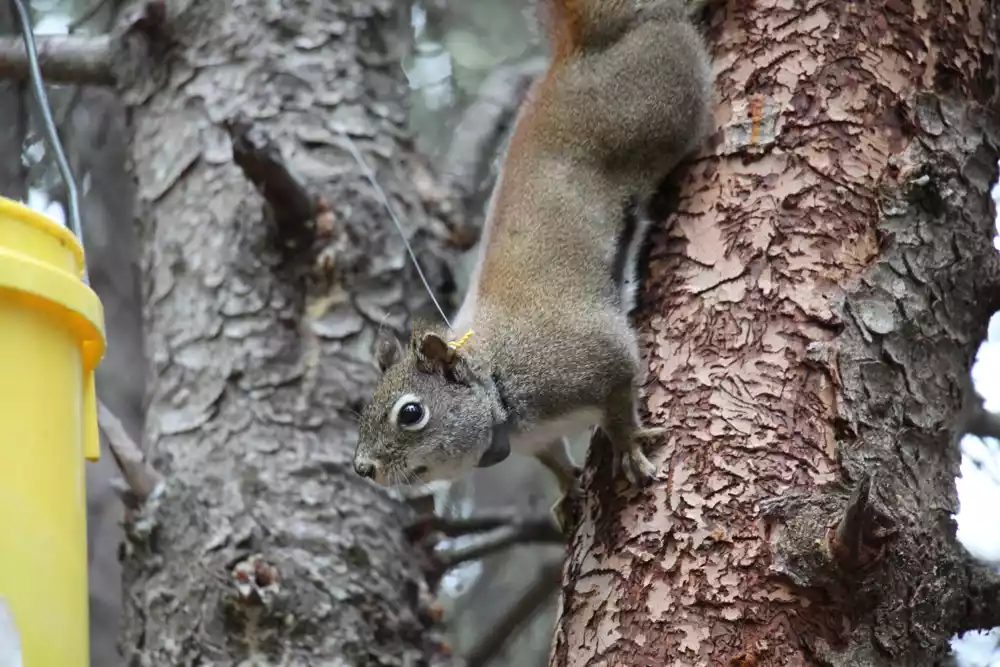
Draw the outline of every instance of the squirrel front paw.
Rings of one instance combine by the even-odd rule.
[[[632,487],[643,488],[652,483],[656,475],[656,468],[645,455],[642,449],[641,442],[658,438],[666,433],[666,429],[661,427],[647,427],[638,429],[632,434],[627,448],[616,448],[613,463],[613,475],[617,476],[620,471]]]
[[[616,455],[616,468],[620,469],[627,481],[635,488],[643,488],[652,483],[655,478],[657,469],[637,446],[633,449]]]
[[[574,466],[572,480],[564,480],[562,486],[562,495],[551,508],[551,513],[563,534],[567,535],[571,534],[575,527],[578,519],[577,512],[578,505],[576,501],[582,493],[582,489],[580,485],[580,476],[583,470],[578,466]]]
[[[659,438],[667,433],[667,429],[664,427],[645,427],[637,429],[633,436],[633,440],[651,440]]]
[[[575,494],[568,494],[562,496],[551,508],[551,514],[556,522],[561,532],[566,536],[570,535],[575,528],[578,517],[576,511],[577,505],[575,501],[576,499]]]

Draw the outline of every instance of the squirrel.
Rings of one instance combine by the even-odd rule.
[[[710,99],[713,82],[708,50],[692,19],[707,0],[549,0],[547,22],[550,56],[548,70],[532,86],[518,114],[490,203],[470,288],[450,328],[418,323],[407,348],[393,336],[380,336],[375,356],[381,375],[370,402],[362,409],[354,471],[383,485],[451,479],[505,460],[512,449],[536,457],[556,478],[563,496],[552,510],[564,531],[567,517],[558,509],[577,488],[581,469],[572,460],[566,438],[598,425],[614,448],[614,470],[637,488],[652,482],[657,471],[643,452],[643,443],[663,434],[666,429],[642,425],[637,408],[637,380],[642,366],[636,334],[630,320],[639,279],[636,255],[649,227],[649,216],[640,216],[663,179],[704,140],[710,129]]]

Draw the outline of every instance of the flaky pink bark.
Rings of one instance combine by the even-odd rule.
[[[988,2],[966,2],[812,3],[729,1],[710,31],[716,60],[716,136],[682,176],[680,206],[655,240],[640,327],[652,377],[646,389],[650,422],[670,427],[670,436],[650,453],[660,472],[656,486],[639,494],[612,480],[607,449],[594,446],[585,475],[584,518],[573,539],[552,658],[558,667],[677,665],[930,665],[947,651],[946,640],[955,630],[992,621],[981,596],[995,585],[966,567],[948,513],[953,510],[957,455],[947,430],[960,401],[958,386],[997,299],[998,262],[992,247],[989,190],[997,158],[997,126],[982,107],[993,90],[995,36]],[[828,542],[853,488],[866,474],[874,474],[871,518],[857,563],[836,562]]]

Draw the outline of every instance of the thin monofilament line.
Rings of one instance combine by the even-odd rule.
[[[385,192],[376,179],[373,171],[364,158],[356,144],[345,132],[339,133],[346,141],[349,149],[383,204],[394,224],[403,242],[417,272],[430,298],[447,326],[451,329],[451,324],[435,296],[431,287],[420,266],[415,253],[391,204]]]

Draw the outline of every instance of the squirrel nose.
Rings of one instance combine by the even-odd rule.
[[[357,474],[368,479],[373,479],[375,475],[375,464],[366,460],[356,460],[354,463],[354,468]]]

